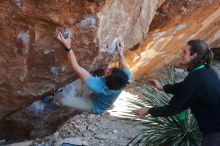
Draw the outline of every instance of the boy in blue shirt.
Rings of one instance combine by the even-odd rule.
[[[63,98],[60,98],[60,103],[61,101],[62,105],[75,108],[75,109],[87,111],[96,114],[101,114],[107,110],[114,102],[120,94],[123,88],[128,84],[131,79],[132,76],[130,71],[126,62],[123,54],[124,46],[122,43],[117,43],[117,50],[119,57],[119,67],[116,67],[112,68],[106,67],[104,70],[104,76],[98,77],[96,77],[92,75],[86,70],[79,65],[77,61],[74,53],[71,48],[71,39],[69,35],[65,39],[61,32],[59,32],[57,38],[65,47],[65,49],[68,55],[68,58],[70,62],[73,69],[80,78],[85,84],[92,92],[91,96],[83,97],[76,97],[76,95],[67,96],[63,96]]]

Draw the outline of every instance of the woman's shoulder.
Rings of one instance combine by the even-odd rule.
[[[211,67],[208,67],[192,72],[189,73],[188,78],[192,80],[197,80],[198,83],[199,81],[200,80],[205,80],[214,79],[218,80],[219,78],[219,77],[216,71]]]

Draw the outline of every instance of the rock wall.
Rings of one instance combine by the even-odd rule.
[[[76,79],[77,77],[72,71],[67,59],[63,46],[56,40],[55,36],[57,30],[61,30],[65,35],[68,31],[73,37],[72,47],[76,55],[80,65],[91,71],[97,70],[105,64],[110,62],[115,59],[114,50],[115,52],[115,42],[118,40],[124,40],[126,48],[131,48],[143,41],[148,31],[150,23],[154,16],[157,8],[162,2],[162,0],[138,0],[136,1],[130,0],[49,0],[11,0],[7,1],[0,1],[0,95],[0,118],[2,122],[0,123],[1,131],[0,129],[1,136],[13,136],[6,132],[14,129],[14,136],[25,137],[30,135],[35,136],[40,136],[40,134],[33,134],[33,129],[44,129],[54,124],[61,119],[68,116],[61,113],[42,115],[48,118],[36,117],[27,112],[25,108],[38,99],[42,96],[54,92],[59,88]],[[50,115],[59,115],[55,119]],[[73,112],[69,112],[70,116]]]
[[[220,40],[220,0],[167,0],[158,8],[155,16],[152,22],[147,36],[143,42],[139,46],[135,48],[127,54],[127,59],[132,69],[135,74],[136,78],[142,77],[144,75],[153,77],[157,76],[157,70],[159,70],[165,65],[170,64],[174,65],[178,64],[181,60],[179,58],[179,54],[186,45],[188,40],[195,39],[201,39],[207,41],[210,46],[216,53],[216,58],[219,58]]]

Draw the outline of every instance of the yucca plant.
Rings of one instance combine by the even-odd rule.
[[[137,117],[137,119],[143,122],[145,126],[138,135],[133,138],[129,143],[129,145],[134,145],[157,146],[196,146],[200,145],[201,138],[201,134],[197,124],[197,122],[191,113],[189,109],[177,115],[170,117],[159,117],[157,118],[150,116]],[[136,88],[135,87],[136,92],[140,94],[139,98],[131,100],[131,104],[135,107],[161,106],[167,105],[169,101],[172,96],[158,90],[152,86],[148,85],[147,81],[142,80]],[[175,83],[175,74],[173,70],[169,69],[170,70],[165,72],[165,75],[161,81],[164,83]],[[133,117],[134,115],[130,116]]]

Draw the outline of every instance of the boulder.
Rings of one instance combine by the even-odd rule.
[[[140,1],[126,0],[117,1],[113,0],[67,0],[63,1],[59,0],[49,0],[45,1],[41,0],[34,1],[22,0],[13,0],[9,1],[0,1],[0,67],[0,137],[11,137],[11,134],[7,132],[13,127],[14,134],[19,137],[38,136],[46,134],[46,126],[55,125],[63,119],[62,113],[56,113],[58,118],[53,118],[54,111],[45,115],[48,118],[40,117],[36,118],[33,113],[29,113],[27,108],[34,102],[42,97],[55,92],[61,87],[73,81],[77,78],[76,74],[73,72],[69,63],[63,46],[57,41],[56,36],[57,31],[61,31],[65,35],[70,34],[72,38],[72,47],[81,66],[90,71],[94,71],[100,69],[104,65],[117,58],[115,54],[116,42],[121,41],[125,42],[126,51],[142,41],[146,37],[150,23],[154,16],[157,8],[162,2],[162,0],[142,0]],[[42,127],[44,132],[38,132]]]

